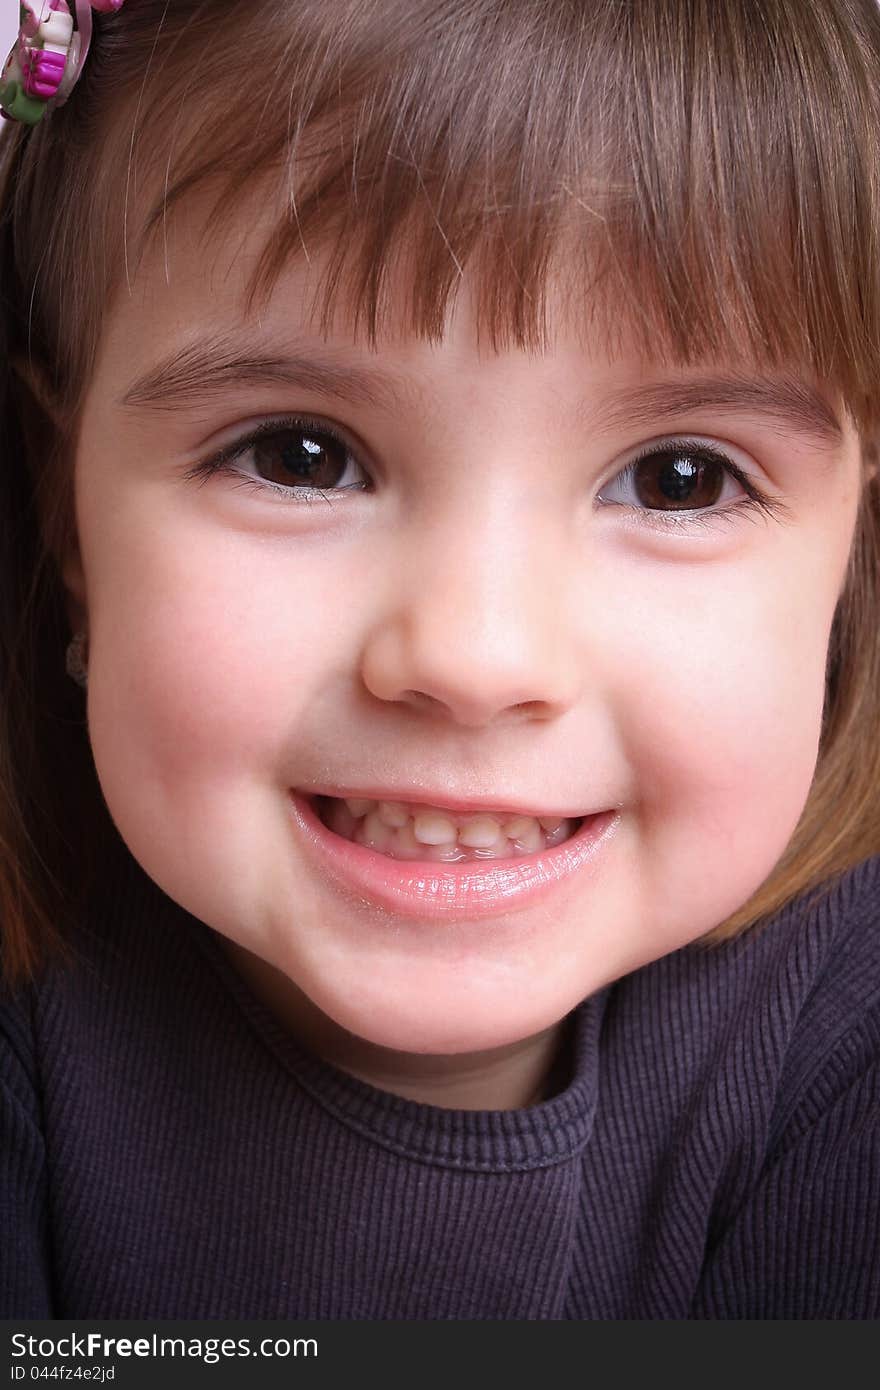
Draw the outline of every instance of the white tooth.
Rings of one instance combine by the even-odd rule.
[[[559,817],[539,817],[538,820],[542,828],[549,834],[554,833],[563,823],[563,819]]]
[[[538,828],[534,833],[534,837],[527,840],[522,838],[518,839],[512,843],[513,851],[514,855],[523,855],[535,853],[546,848],[546,843],[545,833]]]
[[[499,837],[499,822],[490,816],[479,816],[463,824],[458,833],[459,842],[463,845],[471,848],[486,849],[492,848]]]
[[[400,828],[407,824],[410,817],[408,812],[402,803],[384,801],[379,803],[378,812],[385,825],[394,828]]]
[[[414,835],[421,844],[437,845],[454,843],[459,835],[456,823],[447,817],[437,812],[430,811],[417,814],[413,821]]]
[[[511,857],[511,851],[510,842],[499,828],[498,836],[494,844],[488,847],[484,850],[477,851],[478,856],[483,859],[500,858],[506,859]]]
[[[514,842],[515,846],[526,852],[533,853],[544,847],[545,843],[545,836],[535,819],[531,817],[521,817],[506,823],[503,827],[503,833]]]
[[[531,831],[517,840],[516,844],[522,844],[528,851],[533,853],[544,849],[546,845],[546,834],[537,823]]]
[[[520,816],[502,822],[502,831],[506,837],[515,840],[530,832],[536,824],[535,818],[528,816]]]
[[[358,818],[363,816],[374,806],[375,802],[371,800],[350,798],[345,798],[345,803],[352,815]]]
[[[394,839],[394,830],[384,823],[380,817],[377,810],[373,809],[366,816],[359,826],[356,833],[359,843],[382,852],[386,851]]]

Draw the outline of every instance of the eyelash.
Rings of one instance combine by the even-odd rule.
[[[744,489],[745,496],[721,508],[668,511],[634,506],[624,503],[601,503],[605,506],[627,507],[637,522],[654,530],[690,530],[726,524],[746,516],[782,517],[789,513],[783,501],[758,488],[751,477],[719,450],[699,440],[682,437],[655,441],[648,445],[608,482],[631,482],[639,465],[659,452],[682,451],[717,464]],[[360,467],[357,457],[344,437],[331,426],[306,417],[292,417],[265,422],[246,436],[233,442],[218,454],[197,464],[184,475],[184,481],[198,481],[201,486],[218,474],[226,474],[237,479],[237,487],[265,496],[268,490],[285,502],[301,505],[321,498],[331,505],[333,493],[366,491],[367,484],[359,483],[328,491],[302,485],[285,486],[251,478],[230,466],[263,438],[290,431],[326,437],[333,440]]]

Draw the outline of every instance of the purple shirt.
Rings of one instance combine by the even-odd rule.
[[[78,938],[75,967],[50,966],[34,988],[0,996],[0,1316],[82,1319],[609,1319],[880,1318],[880,856],[843,875],[818,905],[801,899],[758,928],[719,947],[690,946],[649,965],[584,1001],[569,1018],[567,1082],[553,1098],[523,1111],[455,1111],[404,1100],[360,1082],[304,1052],[234,972],[211,930],[170,901],[125,852]]]

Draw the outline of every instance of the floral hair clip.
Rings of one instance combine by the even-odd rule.
[[[63,105],[68,99],[81,73],[90,46],[92,30],[92,10],[107,14],[118,11],[126,0],[23,0],[20,4],[20,26],[18,38],[0,75],[0,116],[30,125],[38,124],[46,110]]]

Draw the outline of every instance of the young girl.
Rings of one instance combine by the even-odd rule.
[[[76,22],[51,96],[28,91],[27,58],[7,70],[2,158],[2,933],[6,983],[0,1011],[0,1303],[6,1316],[71,1318],[576,1319],[874,1318],[880,1315],[880,739],[880,491],[880,10],[874,0],[342,0],[138,0],[98,6],[87,55],[88,4],[23,6]]]

